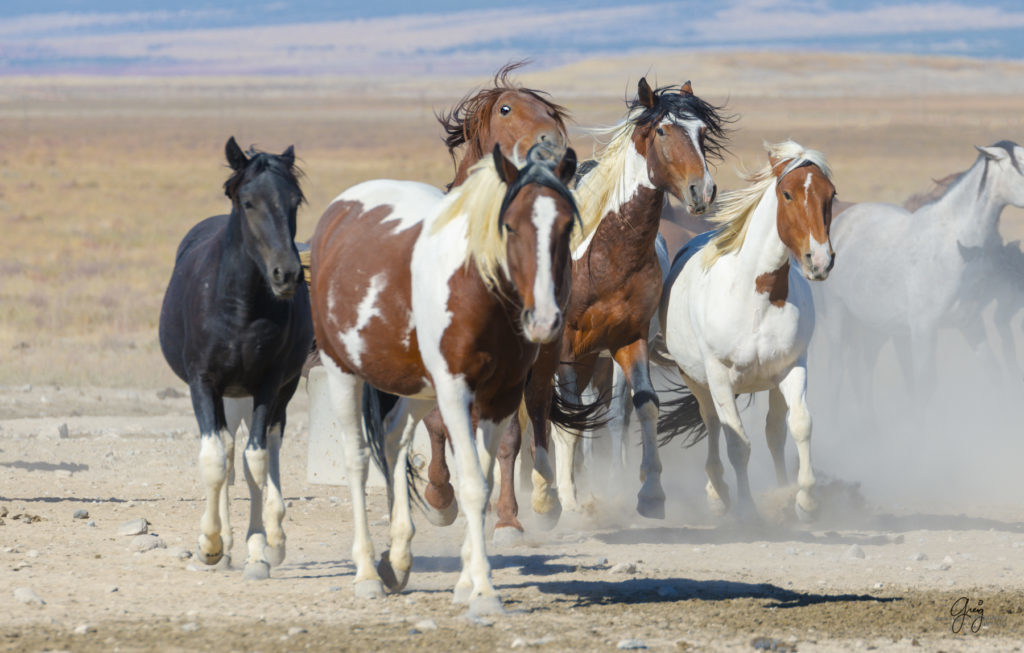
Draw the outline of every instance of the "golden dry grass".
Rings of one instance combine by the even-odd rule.
[[[480,79],[160,79],[0,78],[0,346],[0,384],[40,383],[156,386],[174,382],[155,341],[159,307],[178,241],[194,222],[230,208],[220,188],[226,176],[222,147],[228,136],[273,152],[293,143],[307,176],[302,183],[310,204],[300,210],[298,238],[308,239],[323,208],[338,192],[362,180],[379,177],[409,178],[443,185],[453,173],[433,113],[451,106],[464,92],[489,80]],[[833,166],[841,199],[899,202],[934,179],[967,167],[975,159],[972,146],[1004,139],[1023,140],[1022,93],[1000,85],[1001,76],[1021,76],[1022,66],[945,60],[831,56],[811,68],[796,55],[692,55],[675,53],[577,64],[558,70],[522,75],[524,83],[547,90],[573,112],[578,125],[606,125],[622,117],[624,95],[648,71],[662,83],[692,80],[698,94],[740,115],[730,157],[715,175],[723,189],[739,184],[732,171],[740,158],[752,166],[763,159],[762,142],[791,138],[826,153]],[[915,75],[954,75],[959,93],[914,83]],[[1020,212],[1011,209],[1004,217],[1003,232],[1009,239],[1024,236]],[[574,144],[583,158],[592,153],[589,140],[574,129]]]

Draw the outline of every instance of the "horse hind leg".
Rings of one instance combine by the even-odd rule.
[[[428,432],[431,448],[431,456],[427,471],[428,481],[424,493],[425,504],[422,509],[428,521],[437,526],[447,526],[454,522],[458,514],[458,505],[453,487],[450,481],[451,475],[447,464],[446,455],[447,433],[439,411],[436,407],[423,418],[423,423]]]
[[[769,404],[765,429],[767,446],[772,456],[778,486],[782,488],[788,486],[788,477],[785,460],[785,448],[787,407],[785,399],[778,387],[769,390]]]
[[[521,544],[523,540],[523,527],[518,518],[518,505],[516,497],[514,473],[515,461],[522,445],[522,427],[520,411],[510,418],[507,428],[502,432],[497,453],[497,458],[500,468],[501,487],[497,505],[498,518],[491,540],[497,545],[511,546]]]
[[[242,577],[247,580],[263,580],[269,578],[270,564],[266,557],[267,535],[264,524],[264,506],[263,495],[267,482],[270,459],[268,448],[268,442],[274,433],[278,442],[283,424],[277,423],[268,424],[268,408],[265,402],[255,402],[252,425],[243,456],[245,477],[250,490],[250,504],[249,525],[246,538],[248,553]]]
[[[806,369],[800,365],[793,368],[780,384],[779,388],[789,408],[787,422],[796,444],[799,464],[798,473],[798,489],[795,506],[795,511],[802,522],[814,521],[818,513],[819,505],[814,495],[816,481],[811,463],[810,448],[812,421],[806,402]]]
[[[707,501],[710,512],[717,517],[721,517],[727,513],[731,503],[730,493],[724,477],[724,466],[721,459],[719,438],[721,427],[710,392],[706,389],[684,377],[685,381],[698,401],[701,416],[707,430],[707,443],[708,447],[705,465],[705,470],[708,480],[705,487]]]
[[[659,402],[650,378],[647,343],[643,340],[638,340],[614,353],[615,362],[621,367],[632,390],[632,402],[640,421],[642,440],[641,479],[642,485],[637,498],[637,512],[647,518],[663,519],[665,515],[665,495],[661,482],[662,467],[657,442],[657,425],[659,410]]]
[[[234,465],[235,442],[238,429],[243,421],[249,427],[252,417],[252,398],[224,398],[223,401],[226,426],[221,438],[224,445],[227,479],[221,487],[219,499],[219,511],[221,518],[221,536],[224,554],[218,564],[229,569],[231,565],[231,551],[233,544],[233,534],[230,522],[230,504],[229,489],[234,483],[235,470]]]
[[[389,457],[389,475],[392,482],[394,499],[391,508],[390,531],[390,549],[383,553],[377,567],[378,574],[389,591],[398,592],[405,588],[411,573],[413,558],[411,551],[411,542],[415,533],[415,528],[411,516],[410,487],[407,469],[409,458],[409,451],[417,425],[426,413],[424,408],[410,406],[401,429],[395,429],[388,433],[388,448],[394,450],[395,454],[393,458]]]

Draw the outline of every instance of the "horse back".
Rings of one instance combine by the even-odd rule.
[[[340,195],[327,209],[321,218],[311,242],[311,287],[316,343],[344,372],[355,374],[382,391],[406,396],[419,394],[423,390],[427,376],[420,354],[417,332],[412,317],[412,278],[410,262],[415,244],[422,230],[421,217],[441,193],[427,192],[421,184],[380,181],[361,184]]]

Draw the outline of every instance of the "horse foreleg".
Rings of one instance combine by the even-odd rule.
[[[650,518],[664,519],[665,494],[661,482],[662,467],[657,444],[657,424],[659,409],[659,402],[650,379],[647,342],[643,339],[638,339],[629,345],[614,352],[615,361],[623,371],[632,391],[632,402],[640,420],[642,439],[642,454],[640,474],[642,485],[638,494],[637,507],[638,514]]]
[[[560,343],[552,343],[541,348],[524,392],[524,400],[533,431],[532,464],[532,486],[531,507],[539,517],[538,525],[543,531],[552,528],[557,524],[562,511],[562,506],[555,488],[556,476],[549,459],[549,445],[548,416],[552,399],[552,380],[560,358]]]
[[[226,425],[224,442],[227,479],[221,488],[219,506],[219,512],[222,518],[221,533],[224,555],[220,563],[229,569],[231,565],[231,551],[233,543],[233,537],[229,509],[230,503],[229,488],[234,482],[234,462],[235,440],[239,426],[244,420],[248,431],[252,421],[252,397],[246,398],[223,398]]]
[[[803,521],[810,521],[817,515],[818,504],[813,494],[816,482],[811,463],[810,446],[812,423],[806,400],[807,375],[805,366],[801,364],[792,368],[780,384],[779,389],[788,407],[787,423],[796,445],[798,456],[798,490],[795,507],[798,517]]]
[[[356,566],[356,573],[353,581],[356,597],[364,600],[383,597],[383,584],[374,564],[374,548],[370,537],[365,493],[370,454],[361,423],[362,383],[356,376],[344,372],[325,354],[321,354],[321,359],[327,372],[328,392],[340,428],[353,515],[353,532],[352,559]]]
[[[495,544],[507,545],[520,544],[523,538],[523,527],[518,518],[518,504],[516,498],[514,473],[515,461],[521,447],[522,435],[519,411],[517,410],[502,433],[497,454],[500,470],[501,487],[497,507],[498,518],[492,537]]]
[[[728,456],[736,474],[737,484],[737,512],[740,517],[747,518],[756,517],[756,510],[749,486],[748,467],[751,445],[743,427],[733,389],[725,367],[718,363],[708,366],[709,391],[713,400],[715,410],[724,430]]]
[[[428,481],[424,493],[426,504],[423,508],[424,514],[431,523],[437,526],[446,526],[453,523],[458,513],[458,505],[455,499],[455,493],[450,481],[451,477],[446,458],[447,433],[439,410],[435,407],[426,416],[423,421],[428,433],[431,447],[431,456],[427,471]]]
[[[472,610],[477,608],[487,611],[496,604],[500,610],[500,600],[491,582],[490,567],[486,554],[484,531],[485,510],[488,497],[485,473],[472,436],[472,421],[470,413],[471,392],[462,380],[455,378],[442,379],[440,383],[435,376],[435,385],[439,409],[450,436],[458,465],[459,503],[467,521],[467,538],[463,547],[463,568],[455,588],[454,601],[458,603],[469,602]],[[492,425],[481,422],[482,429]]]
[[[221,494],[228,477],[227,459],[224,442],[228,439],[222,399],[214,394],[212,387],[194,380],[190,385],[190,394],[200,430],[200,444],[198,464],[206,493],[206,506],[200,522],[197,557],[206,564],[213,565],[220,561],[225,551],[222,535]]]
[[[267,475],[266,494],[263,507],[263,514],[266,537],[265,559],[273,567],[280,565],[286,557],[286,536],[282,527],[286,510],[280,479],[280,453],[285,425],[284,414],[272,425],[267,434]]]
[[[785,398],[776,386],[769,391],[769,405],[766,420],[766,441],[773,460],[778,486],[782,488],[788,485],[788,477],[785,460],[785,445],[787,406]]]
[[[559,500],[563,509],[575,512],[579,510],[576,493],[575,474],[575,458],[576,448],[580,435],[578,431],[565,428],[557,424],[552,424],[552,438],[555,450],[555,458],[557,487]],[[577,376],[571,368],[560,374],[561,380],[559,392],[568,403],[580,404],[580,396]]]

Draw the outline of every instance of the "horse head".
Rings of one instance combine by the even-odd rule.
[[[465,143],[467,150],[450,187],[462,183],[470,166],[492,151],[495,145],[500,145],[503,152],[510,153],[515,161],[524,161],[530,146],[544,143],[560,155],[566,148],[568,141],[565,124],[566,110],[546,98],[544,92],[519,86],[509,80],[509,74],[526,62],[517,62],[502,67],[495,75],[493,87],[465,97],[450,112],[437,116],[446,132],[445,140],[454,161],[456,148]]]
[[[778,204],[777,215],[777,227],[780,238],[800,264],[804,276],[810,280],[825,280],[835,263],[835,255],[830,239],[833,200],[836,194],[829,169],[822,155],[789,142],[800,151],[794,156],[787,156],[772,150],[769,156],[769,163],[776,178],[775,191]]]
[[[634,122],[636,126],[633,135],[636,150],[645,158],[651,182],[658,188],[667,191],[686,204],[693,215],[700,215],[708,211],[718,191],[707,166],[708,157],[719,158],[725,138],[725,124],[732,119],[719,113],[720,107],[714,107],[694,95],[689,81],[679,87],[651,88],[645,78],[640,78],[637,97],[630,105],[631,111],[640,111]]]
[[[577,208],[567,185],[574,175],[577,162],[575,152],[570,148],[562,152],[541,143],[531,147],[526,156],[526,164],[520,168],[501,152],[501,145],[496,145],[493,151],[494,164],[506,190],[499,216],[500,225],[505,232],[505,244],[509,275],[522,307],[520,318],[524,334],[529,341],[536,343],[550,343],[562,334],[562,308],[567,300],[571,282],[570,236],[573,225],[578,219]]]
[[[225,193],[233,202],[232,219],[239,219],[244,250],[255,263],[275,297],[282,299],[290,299],[303,279],[302,268],[294,241],[296,230],[296,212],[304,197],[298,183],[293,147],[289,146],[281,155],[251,151],[246,155],[232,136],[226,143],[225,151],[227,160],[234,173],[225,184]]]
[[[1009,203],[1017,207],[1024,207],[1024,148],[1011,141],[1004,140],[987,147],[977,147],[982,156],[986,157],[986,173],[993,168],[997,171],[993,181],[995,185],[994,191],[998,193]]]

